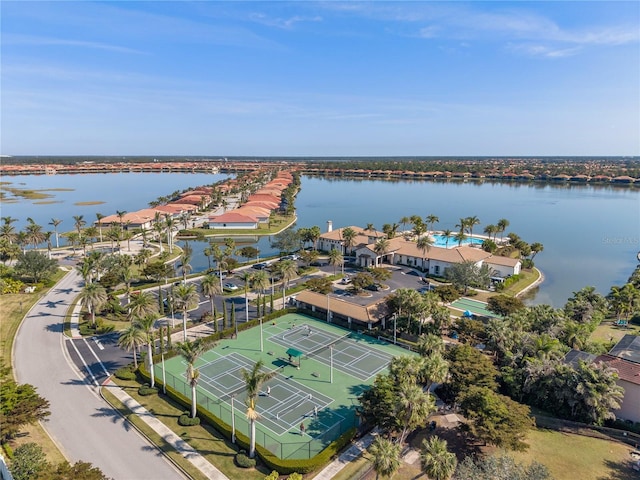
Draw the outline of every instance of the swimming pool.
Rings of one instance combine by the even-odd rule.
[[[431,236],[434,240],[434,246],[446,248],[447,246],[447,239],[444,235],[438,234],[432,234]],[[483,239],[474,237],[463,240],[462,245],[478,244],[479,245],[483,243]],[[448,240],[448,247],[453,247],[458,246],[458,242],[452,235]]]

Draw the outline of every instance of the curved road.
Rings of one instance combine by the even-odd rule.
[[[37,387],[38,393],[49,400],[51,415],[45,423],[46,429],[72,463],[81,460],[90,462],[101,469],[105,475],[116,480],[173,479],[185,478],[156,448],[152,446],[100,397],[96,388],[85,382],[84,377],[72,367],[66,353],[63,323],[69,306],[81,289],[81,278],[74,270],[68,274],[55,286],[29,311],[18,332],[14,346],[14,366],[18,382],[31,384]]]

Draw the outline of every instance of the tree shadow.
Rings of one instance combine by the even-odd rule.
[[[610,470],[610,474],[606,476],[601,476],[596,480],[637,480],[639,477],[638,471],[633,470],[633,463],[631,459],[618,462],[611,460],[605,460],[605,466]]]

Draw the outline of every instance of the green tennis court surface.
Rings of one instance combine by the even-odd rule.
[[[502,318],[501,316],[488,310],[486,303],[464,297],[456,300],[449,305],[456,309],[464,311],[469,311],[474,314],[488,317],[493,318]]]
[[[197,403],[231,426],[232,409],[237,431],[249,436],[249,425],[245,416],[246,392],[241,370],[249,371],[258,360],[263,359],[265,370],[277,370],[279,374],[263,386],[257,401],[257,410],[260,416],[256,426],[256,442],[281,458],[312,458],[348,429],[356,425],[355,408],[358,404],[357,398],[374,380],[377,373],[385,372],[393,356],[414,354],[393,345],[300,314],[290,314],[263,325],[261,350],[261,335],[258,327],[240,333],[237,339],[222,340],[217,346],[204,354],[195,365],[201,373],[197,388]],[[186,364],[180,356],[165,361],[165,372],[167,385],[191,398],[191,388],[186,382]],[[162,365],[154,365],[156,378],[162,378]],[[288,353],[297,352],[298,358],[291,358]]]

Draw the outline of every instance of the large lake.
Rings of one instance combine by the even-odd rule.
[[[573,292],[589,285],[595,286],[599,292],[606,294],[612,285],[623,285],[637,263],[636,256],[640,248],[640,192],[636,189],[596,186],[484,183],[336,180],[303,177],[301,190],[296,201],[299,228],[318,225],[324,232],[329,219],[335,227],[372,223],[379,229],[386,223],[398,223],[402,216],[435,214],[441,219],[435,228],[456,230],[455,225],[461,217],[477,216],[481,223],[473,231],[482,234],[483,227],[504,217],[511,222],[507,232],[515,232],[528,242],[541,242],[545,250],[535,258],[536,265],[544,272],[545,281],[529,300],[534,303],[546,303],[560,307]],[[40,205],[27,201],[2,204],[2,215],[21,219],[15,225],[20,229],[29,216],[47,229],[52,229],[48,224],[53,217],[62,219],[61,232],[73,229],[73,215],[83,215],[87,221],[94,221],[96,211],[107,215],[119,210],[131,211],[147,207],[149,200],[193,186],[215,183],[226,175],[137,173],[40,176],[5,176],[1,179],[17,187],[36,189],[70,188],[74,191],[53,191],[56,203]],[[191,242],[194,249],[193,265],[196,271],[207,268],[207,261],[201,252],[202,242]],[[263,255],[272,253],[267,237],[257,243]],[[101,205],[77,206],[73,203],[85,201],[104,201]]]

